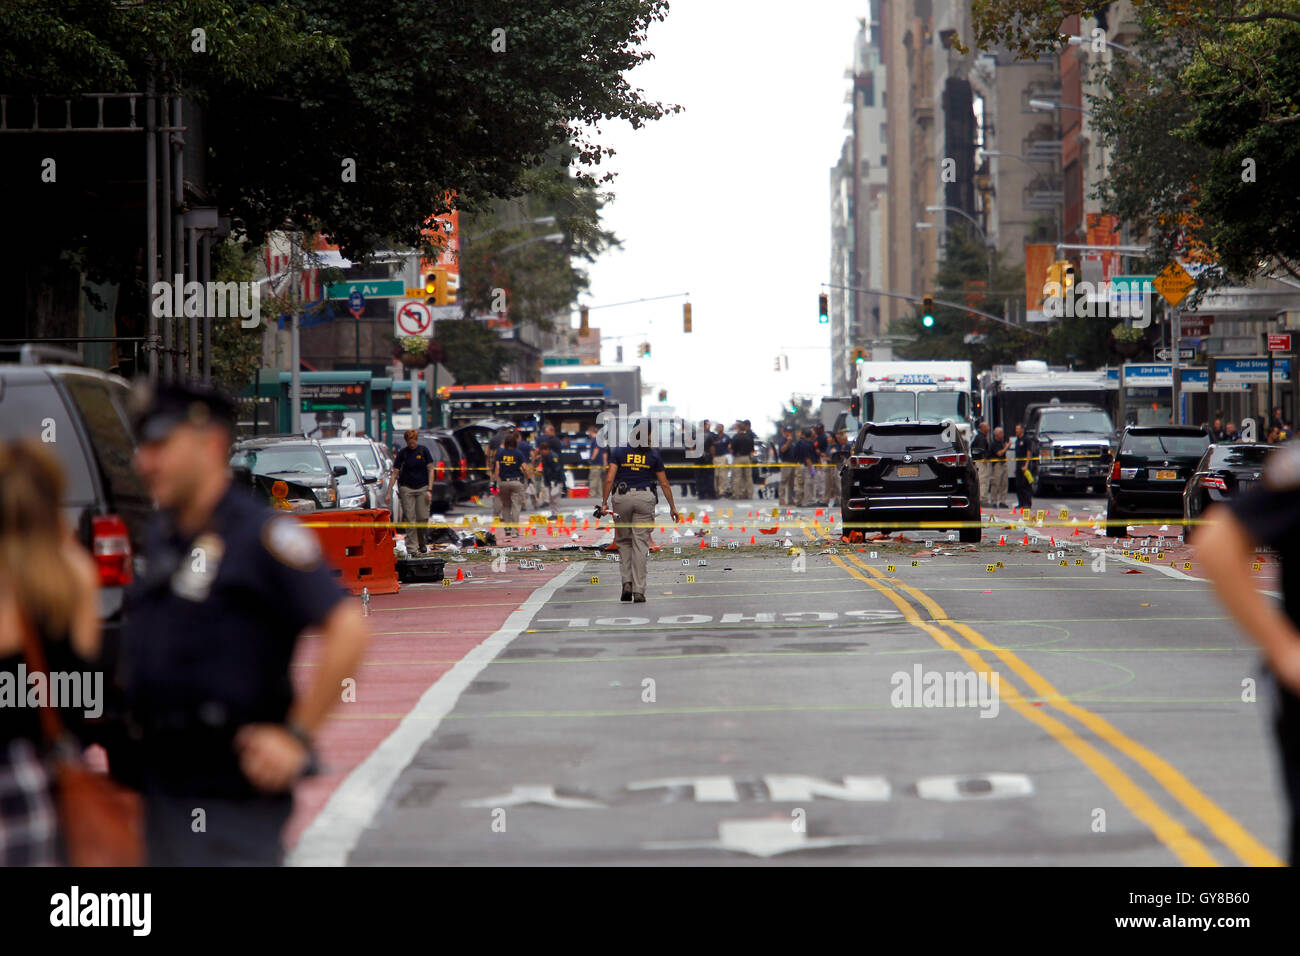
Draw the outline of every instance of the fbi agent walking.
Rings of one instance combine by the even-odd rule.
[[[136,395],[137,467],[160,509],[145,538],[145,570],[127,597],[122,663],[135,780],[144,800],[147,857],[151,865],[275,865],[282,859],[281,832],[293,809],[292,786],[316,767],[311,739],[338,701],[344,680],[355,677],[368,632],[358,604],[343,592],[324,563],[317,536],[294,516],[273,510],[234,482],[227,460],[234,429],[234,404],[216,392],[185,385]],[[308,628],[319,630],[322,651],[306,691],[295,695],[289,666],[299,635]]]
[[[504,531],[505,535],[520,534],[518,526],[521,507],[525,497],[524,480],[531,477],[531,467],[518,450],[518,436],[512,433],[506,435],[493,465],[492,481],[500,499]]]
[[[612,453],[606,477],[602,511],[609,512],[608,500],[612,490],[616,526],[615,541],[619,550],[622,587],[621,601],[644,603],[650,538],[658,496],[655,486],[663,487],[674,523],[680,520],[662,460],[658,450],[639,444],[620,446]],[[639,427],[632,430],[633,435],[643,433]]]

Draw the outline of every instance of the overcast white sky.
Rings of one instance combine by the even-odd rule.
[[[830,377],[829,327],[817,323],[817,295],[829,277],[829,174],[847,134],[845,96],[858,18],[867,15],[866,0],[822,0],[794,5],[763,0],[673,0],[667,19],[651,27],[647,47],[656,57],[628,77],[649,99],[684,105],[685,111],[636,130],[624,123],[603,126],[600,140],[618,151],[606,164],[618,174],[603,222],[625,242],[622,250],[608,253],[591,266],[590,305],[690,292],[694,332],[683,334],[681,298],[590,312],[590,321],[606,336],[602,361],[615,362],[614,336],[623,336],[625,364],[642,364],[643,379],[665,387],[679,414],[727,422],[748,417],[760,433],[792,393],[828,394]],[[636,344],[646,338],[652,343],[652,358],[637,359]],[[789,371],[773,371],[776,355],[789,355]]]

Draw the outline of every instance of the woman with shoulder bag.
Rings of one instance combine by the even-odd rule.
[[[87,711],[103,705],[104,679],[93,663],[100,655],[100,634],[97,567],[66,526],[59,508],[64,493],[64,477],[54,457],[33,439],[0,444],[0,676],[23,700],[0,700],[0,866],[92,863],[125,864],[137,862],[134,846],[138,828],[128,796],[104,776],[81,766],[80,746],[67,728],[81,729]],[[82,689],[80,701],[54,699],[75,685]],[[104,840],[126,850],[97,856]]]

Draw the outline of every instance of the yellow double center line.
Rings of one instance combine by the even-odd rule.
[[[1166,761],[1117,729],[1110,722],[1069,700],[1011,650],[996,646],[968,625],[951,619],[934,600],[915,587],[885,575],[849,553],[847,562],[839,556],[831,556],[832,561],[852,576],[881,592],[899,609],[908,623],[928,633],[940,646],[961,656],[978,673],[988,676],[993,670],[976,648],[997,656],[1039,696],[1045,705],[1083,725],[1090,732],[1138,764],[1245,864],[1261,866],[1283,866],[1273,853]],[[1220,864],[1207,847],[1155,801],[1109,757],[1062,720],[1027,701],[1011,681],[1000,679],[1000,690],[1009,706],[1052,736],[1079,759],[1186,865],[1215,866]],[[931,620],[925,622],[898,589],[910,595],[929,613]],[[960,644],[942,628],[946,627],[965,638],[971,646]]]

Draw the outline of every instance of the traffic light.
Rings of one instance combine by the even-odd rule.
[[[825,324],[829,323],[828,294],[819,294],[819,324]]]
[[[651,346],[649,342],[644,342],[640,344],[639,355],[642,357],[651,357]]]
[[[458,279],[453,279],[445,269],[435,269],[427,274],[424,287],[426,294],[432,300],[432,304],[441,306],[453,304],[457,301]]]
[[[580,320],[579,337],[587,337],[590,332],[588,312],[588,308],[584,306],[580,310]]]
[[[683,313],[684,333],[692,333],[692,317],[691,304],[688,302],[683,304]]]
[[[1075,282],[1074,265],[1068,260],[1058,260],[1049,265],[1047,270],[1046,285],[1054,284],[1057,290],[1058,297],[1071,290]]]
[[[663,403],[667,401],[667,394],[668,394],[666,389],[660,389],[658,393],[658,402]]]
[[[933,327],[935,321],[933,313],[933,305],[934,301],[932,296],[927,295],[923,297],[922,310],[922,323],[925,328],[929,328]]]
[[[865,362],[866,360],[866,352],[864,348],[860,347],[855,347],[851,354],[855,364]]]

